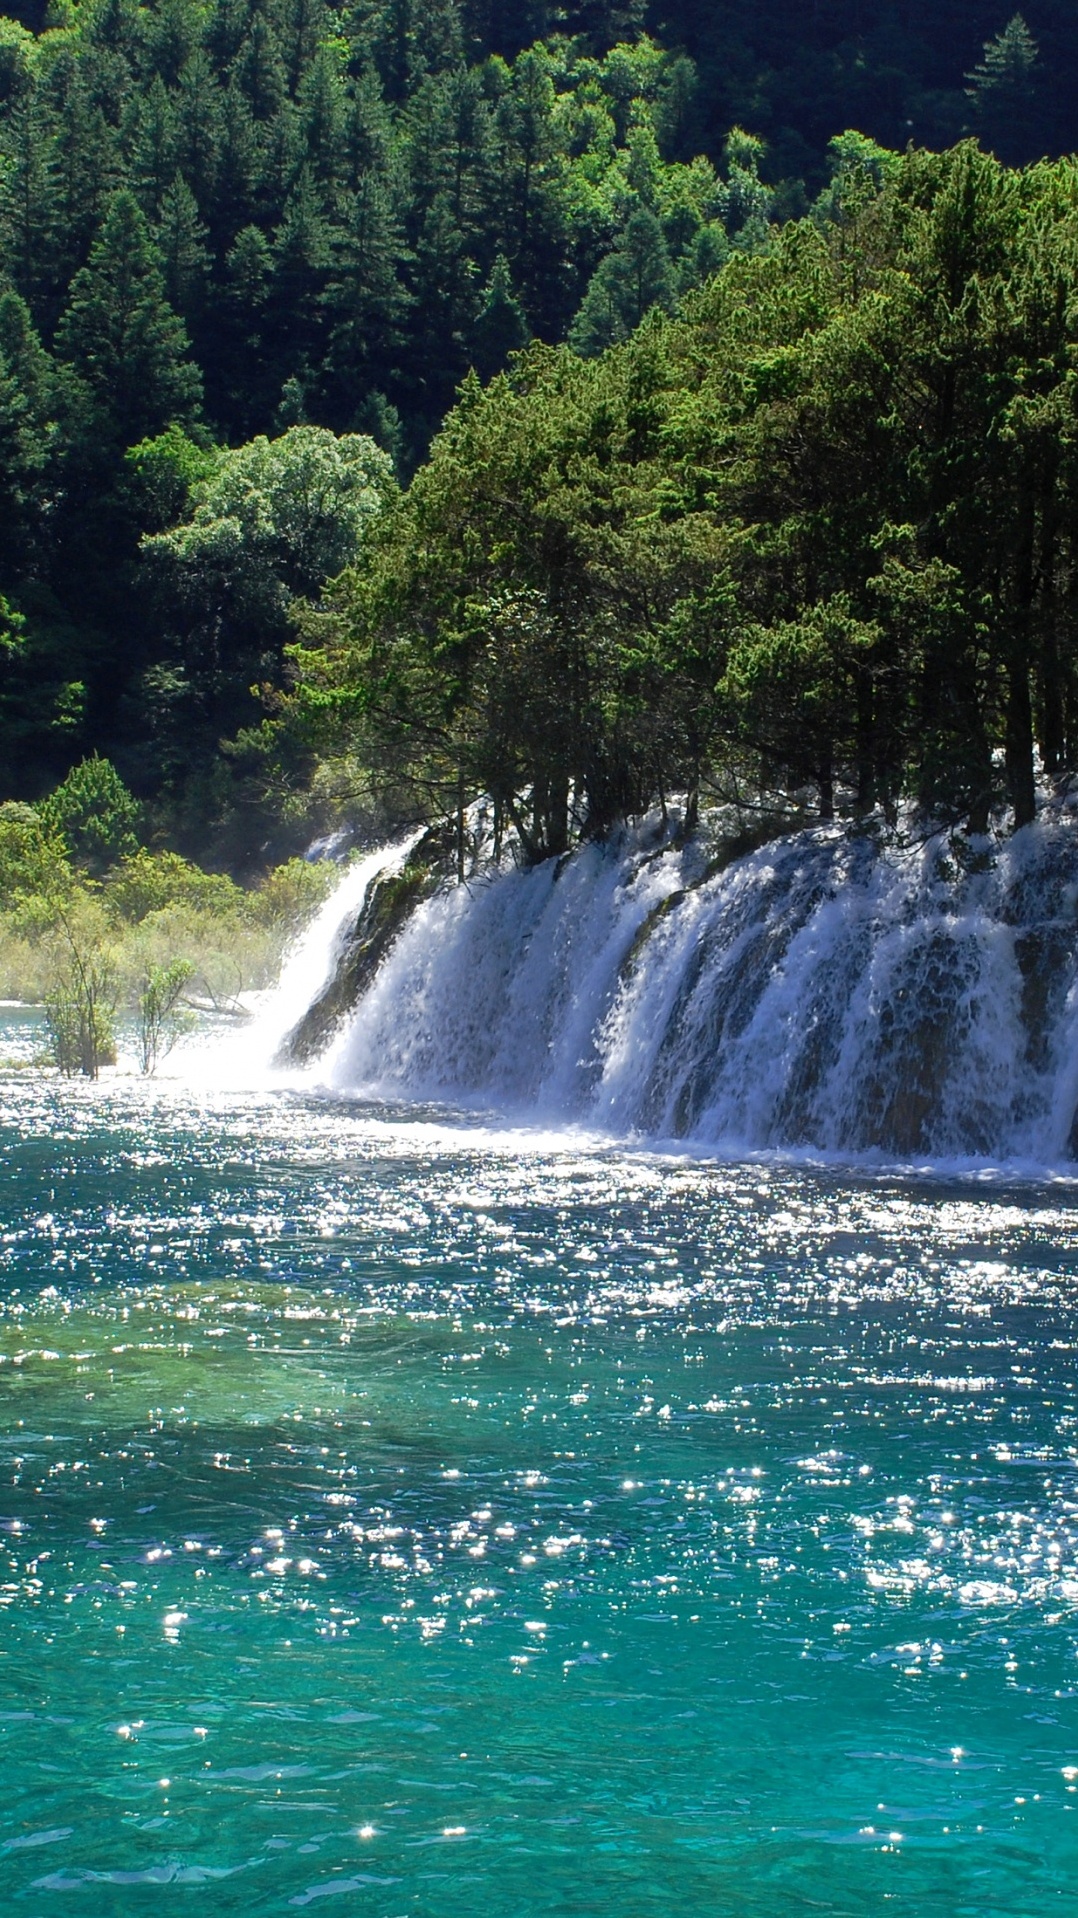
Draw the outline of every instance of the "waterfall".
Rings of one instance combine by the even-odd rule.
[[[999,848],[956,848],[944,834],[905,850],[831,828],[798,833],[727,864],[710,866],[700,845],[678,848],[642,833],[527,870],[492,871],[463,885],[442,884],[417,900],[380,950],[376,969],[308,1069],[323,1085],[369,1097],[479,1105],[509,1114],[718,1146],[1058,1162],[1078,1155],[1078,822],[1065,816],[1023,830]],[[279,1032],[303,1015],[313,976],[329,978],[382,858],[347,876],[282,988]],[[395,848],[388,867],[399,874],[405,853]]]

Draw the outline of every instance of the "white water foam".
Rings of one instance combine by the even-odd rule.
[[[493,1108],[510,1118],[747,1151],[771,1150],[1058,1164],[1067,1157],[1078,1094],[1078,826],[1066,819],[1024,830],[999,849],[958,856],[944,836],[905,852],[827,829],[779,840],[709,876],[699,848],[677,849],[640,834],[526,871],[503,871],[441,890],[417,908],[351,1016],[304,1081],[372,1098]],[[267,1059],[328,978],[368,884],[407,848],[375,856],[350,871],[290,962],[273,1002],[249,1036]]]
[[[202,1034],[182,1055],[183,1077],[214,1086],[246,1086],[277,1083],[298,1076],[278,1063],[281,1045],[300,1016],[330,981],[348,931],[361,910],[371,884],[385,874],[399,871],[420,834],[416,833],[346,865],[339,882],[285,954],[277,986],[252,998],[250,1019],[230,1030],[215,1029],[209,1040]]]

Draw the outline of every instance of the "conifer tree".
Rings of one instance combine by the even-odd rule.
[[[51,131],[43,101],[31,90],[11,110],[5,141],[7,166],[0,170],[0,229],[4,267],[14,284],[25,297],[37,318],[51,318],[50,299],[54,283],[52,269],[56,222],[56,198]]]
[[[478,374],[485,381],[503,369],[511,353],[524,346],[529,336],[529,330],[523,309],[514,292],[511,271],[504,254],[498,253],[490,278],[482,296],[482,303],[472,331],[472,360]]]
[[[160,430],[172,419],[185,420],[195,415],[200,395],[199,375],[189,358],[186,330],[166,298],[161,260],[134,195],[124,190],[114,196],[87,265],[73,279],[69,301],[57,334],[57,352],[85,381],[94,399],[97,430],[109,440],[127,446]]]
[[[200,316],[204,303],[210,259],[206,245],[207,229],[200,217],[195,197],[181,176],[176,175],[164,195],[154,236],[160,254],[166,295],[172,307],[189,326]]]
[[[263,11],[253,13],[247,34],[233,64],[233,75],[249,105],[253,118],[259,122],[269,122],[281,111],[288,89],[288,77],[277,34],[273,24]]]
[[[602,261],[593,276],[570,333],[570,343],[585,357],[593,356],[618,341],[625,340],[654,305],[670,311],[674,303],[675,280],[661,224],[653,213],[642,206],[629,217],[620,245]]]
[[[186,64],[177,90],[176,111],[176,151],[178,164],[202,209],[211,206],[217,168],[217,155],[220,87],[207,53],[202,49],[197,49]]]
[[[148,87],[139,97],[135,112],[129,181],[148,217],[152,220],[158,219],[164,196],[176,173],[177,159],[177,136],[175,108],[171,97],[160,76],[155,74]]]
[[[1041,152],[1037,119],[1039,68],[1038,46],[1020,13],[1015,13],[997,38],[985,43],[983,57],[968,78],[967,96],[971,104],[973,127],[983,141],[1006,165],[1023,165]]]
[[[325,291],[325,305],[331,328],[323,389],[332,407],[349,419],[366,392],[389,384],[397,369],[411,297],[401,275],[409,257],[404,250],[392,183],[371,170],[350,199],[349,218],[337,241],[333,271]]]

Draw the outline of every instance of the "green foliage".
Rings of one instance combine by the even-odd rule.
[[[140,522],[146,525],[149,532],[161,531],[183,518],[189,509],[192,490],[214,471],[217,454],[193,439],[174,421],[161,435],[140,442],[127,450],[126,461],[138,498],[137,511]]]
[[[122,191],[113,197],[86,264],[71,281],[67,307],[56,337],[57,356],[73,368],[89,389],[95,434],[114,435],[123,447],[165,427],[172,419],[191,419],[197,411],[202,386],[197,370],[187,357],[188,339],[182,322],[167,301],[161,259],[134,194]]]
[[[970,75],[967,93],[971,105],[974,129],[1004,162],[1021,164],[1043,150],[1038,141],[1039,75],[1038,47],[1021,14],[1016,12],[1001,32],[983,46],[983,58]]]
[[[72,860],[95,877],[135,850],[140,814],[138,803],[125,786],[111,763],[96,754],[79,763],[39,808],[45,831],[62,839]]]
[[[0,802],[0,908],[7,911],[20,906],[32,895],[50,897],[66,889],[71,877],[64,843],[58,832],[49,826],[37,809],[18,802]]]
[[[106,918],[96,897],[81,888],[62,904],[55,907],[46,941],[50,976],[45,999],[45,1015],[53,1061],[63,1075],[97,1078],[102,1066],[116,1062],[115,1018],[120,990],[118,959]]]
[[[340,878],[339,869],[329,861],[311,861],[295,858],[277,867],[247,896],[246,910],[251,923],[286,939],[299,929],[328,896]]]
[[[246,892],[225,875],[206,872],[172,852],[129,851],[98,880],[71,863],[57,828],[42,815],[70,813],[70,791],[36,809],[13,802],[0,803],[0,989],[6,995],[39,1001],[44,1005],[51,1060],[63,1074],[94,1077],[132,1044],[141,1072],[150,1075],[194,1022],[197,1010],[210,1006],[223,1013],[245,1014],[245,995],[271,984],[287,946],[339,879],[337,866],[293,860],[269,872],[258,887]],[[94,773],[98,792],[105,783],[98,767]]]
[[[294,551],[269,552],[258,518],[230,505],[215,518],[199,492],[213,483],[205,448],[276,444],[290,428],[373,437],[403,478],[415,471],[471,368],[491,381],[529,341],[574,342],[590,357],[627,340],[650,309],[673,316],[737,254],[766,255],[789,216],[841,228],[872,278],[875,244],[860,224],[911,142],[946,147],[968,126],[1005,161],[1078,146],[1078,17],[1038,0],[1007,24],[983,9],[911,7],[701,7],[679,0],[663,13],[663,45],[645,31],[637,2],[474,8],[455,0],[232,4],[98,7],[55,0],[40,32],[0,21],[0,610],[0,731],[7,793],[32,801],[92,751],[109,758],[177,845],[217,859],[300,844],[296,792],[313,770],[297,749],[283,800],[241,748],[286,690],[287,594],[316,595],[341,553],[293,568]],[[148,589],[144,542],[173,536],[173,601]],[[253,563],[227,550],[226,521]]]
[[[149,1076],[155,1072],[159,1062],[172,1048],[182,1033],[191,1029],[193,1016],[181,1005],[182,995],[196,972],[191,959],[182,958],[165,965],[150,963],[137,980],[135,999],[136,1031],[139,1064],[144,1075]]]
[[[453,817],[483,789],[532,858],[682,792],[690,825],[702,791],[749,803],[894,815],[901,799],[979,834],[1002,804],[1019,827],[1035,815],[1035,759],[1058,782],[1078,773],[1078,393],[1073,374],[1073,315],[1078,309],[1078,176],[1072,161],[1011,173],[969,141],[945,154],[882,155],[852,134],[836,144],[835,217],[791,224],[755,255],[740,252],[674,316],[655,309],[625,342],[584,363],[567,351],[534,348],[484,392],[469,384],[404,500],[380,522],[359,565],[321,610],[306,615],[295,659],[301,685],[280,724],[316,732],[370,766],[386,806]],[[737,143],[729,172],[747,171],[751,152]]]
[[[167,907],[178,906],[202,913],[224,917],[239,910],[243,899],[243,892],[227,875],[207,872],[173,852],[152,853],[144,847],[121,858],[106,879],[104,895],[109,910],[121,920],[134,924]]]
[[[241,618],[263,621],[283,618],[292,596],[313,593],[355,558],[366,525],[380,507],[393,478],[390,458],[369,438],[358,434],[338,437],[320,426],[294,426],[273,442],[262,436],[242,448],[219,454],[209,472],[190,486],[191,514],[171,531],[144,539],[143,550],[209,618],[219,617],[226,606]]]

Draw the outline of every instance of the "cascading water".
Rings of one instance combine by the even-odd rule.
[[[1078,1154],[1078,822],[1062,817],[1018,833],[999,850],[959,854],[944,835],[906,851],[834,829],[800,833],[712,871],[700,846],[680,849],[641,835],[525,871],[496,871],[463,885],[445,885],[413,906],[355,1005],[339,1023],[312,1069],[328,1086],[380,1097],[474,1103],[534,1118],[575,1121],[617,1132],[722,1145],[1055,1162]],[[308,946],[307,971],[327,975],[379,863],[348,876]],[[280,1031],[306,1010],[295,979],[285,982]]]

